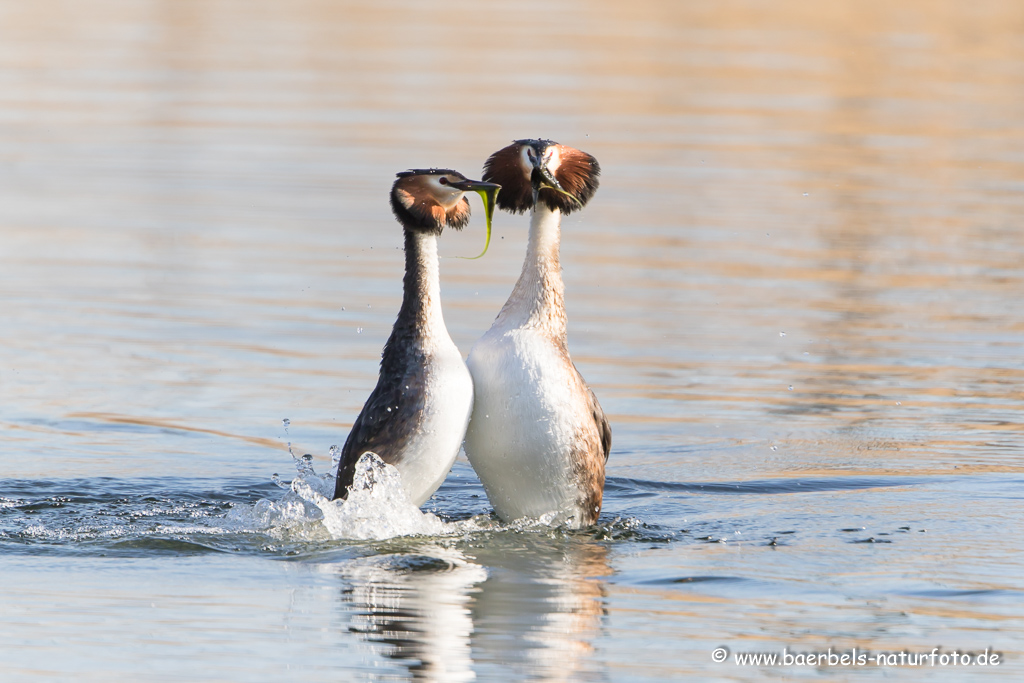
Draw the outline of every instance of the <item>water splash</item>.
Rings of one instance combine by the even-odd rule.
[[[292,483],[292,490],[304,500],[317,505],[323,516],[323,523],[334,539],[381,540],[398,536],[436,536],[457,533],[458,526],[444,522],[432,513],[422,511],[408,500],[402,485],[400,472],[373,453],[367,451],[357,461],[353,483],[345,500],[331,500],[322,488],[318,489],[307,477],[297,477]],[[314,482],[323,480],[314,477]]]
[[[335,477],[331,474],[318,475],[313,468],[311,456],[293,457],[298,475],[287,484],[276,474],[273,482],[288,492],[278,501],[260,500],[252,509],[252,521],[273,535],[285,535],[293,541],[297,535],[311,537],[313,526],[332,540],[384,540],[399,537],[436,537],[495,532],[561,534],[578,534],[561,514],[553,512],[536,519],[525,518],[504,524],[488,512],[458,521],[446,521],[431,512],[424,512],[409,501],[404,490],[399,470],[371,452],[366,452],[357,460],[353,483],[345,500],[331,500],[335,487]],[[617,518],[611,522],[583,531],[605,537],[614,532],[621,520]],[[331,454],[335,469],[340,450],[332,446]]]
[[[331,500],[335,486],[335,477],[331,474],[320,475],[315,472],[310,454],[298,457],[292,453],[297,476],[286,484],[276,473],[273,478],[275,484],[288,492],[278,500],[262,499],[252,506],[243,506],[232,511],[237,522],[263,529],[272,535],[294,540],[297,536],[312,539],[319,536],[337,540],[381,540],[402,536],[444,536],[468,530],[467,523],[448,523],[429,512],[423,512],[409,501],[402,486],[400,471],[371,452],[366,452],[357,461],[353,483],[345,500]],[[337,449],[332,448],[332,459],[339,457]]]
[[[152,553],[240,552],[289,556],[336,552],[344,541],[379,541],[398,537],[400,545],[445,539],[444,543],[483,542],[522,535],[567,539],[582,535],[604,540],[652,540],[651,531],[637,533],[617,519],[586,530],[572,530],[551,517],[502,523],[481,500],[450,501],[458,510],[453,521],[436,510],[423,512],[406,500],[399,471],[368,452],[357,463],[353,487],[346,500],[331,501],[336,482],[333,473],[317,474],[312,456],[291,454],[295,470],[293,477],[274,475],[272,481],[227,483],[200,479],[42,481],[6,482],[5,494],[0,500],[0,552],[63,553],[91,553],[142,556]],[[440,495],[442,500],[483,489],[458,486]],[[441,502],[440,510],[452,510],[452,506]]]

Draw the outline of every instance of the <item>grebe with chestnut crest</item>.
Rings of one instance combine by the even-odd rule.
[[[524,266],[514,289],[489,330],[476,342],[466,362],[474,380],[475,402],[465,441],[466,454],[482,482],[497,515],[505,521],[534,517],[576,528],[596,523],[601,509],[606,465],[611,445],[611,427],[597,399],[572,362],[568,349],[564,289],[559,258],[561,217],[584,207],[597,190],[600,167],[594,156],[549,140],[519,140],[491,155],[484,167],[483,180],[502,185],[497,207],[517,214],[530,210],[530,233]]]

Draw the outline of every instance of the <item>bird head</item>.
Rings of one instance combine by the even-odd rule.
[[[526,139],[516,141],[491,155],[485,163],[483,177],[486,181],[501,184],[503,191],[497,201],[498,207],[516,214],[531,210],[538,202],[565,215],[581,208],[592,198],[599,185],[600,166],[594,157],[577,149],[548,140]]]
[[[491,217],[497,193],[501,185],[468,179],[459,172],[447,169],[414,169],[398,173],[391,191],[391,205],[396,218],[406,229],[439,235],[446,226],[458,230],[466,226],[471,214],[470,205],[464,195],[471,190],[479,193],[484,202],[489,234]]]

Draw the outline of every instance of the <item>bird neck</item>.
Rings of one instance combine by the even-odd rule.
[[[564,306],[564,287],[559,260],[561,212],[538,203],[532,211],[528,247],[521,274],[506,304],[497,318],[504,326],[537,328],[564,344],[566,337],[566,316]]]
[[[403,301],[388,347],[400,344],[407,345],[411,343],[426,352],[430,343],[437,335],[446,333],[441,307],[437,242],[437,236],[411,230],[405,230],[405,274],[403,284]]]

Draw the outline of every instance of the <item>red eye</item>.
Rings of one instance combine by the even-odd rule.
[[[449,184],[449,182],[447,178],[442,176],[441,178],[440,176],[439,182],[441,185],[445,185]]]

